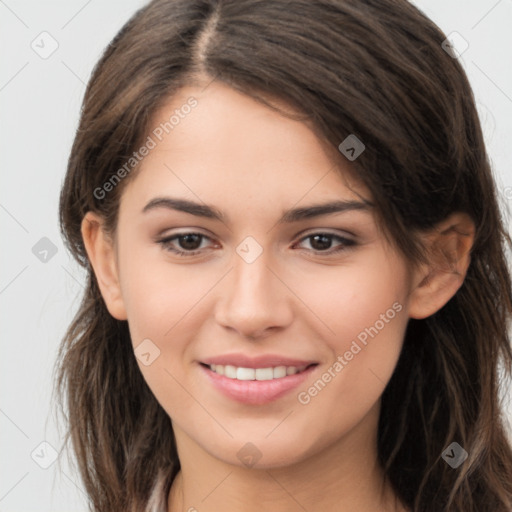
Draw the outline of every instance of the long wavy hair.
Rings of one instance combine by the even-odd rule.
[[[410,320],[398,364],[384,392],[378,429],[378,458],[401,501],[416,512],[510,512],[512,508],[512,454],[500,391],[512,375],[512,350],[507,330],[512,312],[511,281],[505,252],[512,245],[504,223],[472,91],[460,62],[441,47],[446,35],[419,10],[405,0],[154,0],[133,15],[107,47],[89,80],[60,198],[60,226],[67,247],[88,275],[83,300],[59,348],[55,385],[61,410],[66,416],[66,444],[70,439],[92,510],[97,512],[148,511],[157,487],[166,496],[180,467],[171,421],[146,384],[134,356],[127,324],[110,316],[85,251],[80,229],[83,217],[90,209],[102,215],[109,232],[115,233],[120,196],[126,183],[136,174],[137,167],[104,197],[94,192],[114,176],[150,132],[152,115],[183,86],[218,80],[280,112],[269,98],[284,100],[335,149],[350,134],[355,134],[367,147],[352,167],[370,192],[385,233],[412,265],[426,258],[418,236],[456,211],[468,213],[477,227],[466,279],[452,299],[434,315],[422,320]],[[440,457],[454,440],[468,452],[467,460],[455,470]]]

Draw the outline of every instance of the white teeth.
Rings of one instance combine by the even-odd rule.
[[[256,369],[255,374],[256,380],[262,381],[265,380],[272,380],[274,377],[273,372],[273,368],[269,367],[270,368],[260,368]]]
[[[239,367],[236,370],[236,379],[239,380],[254,380],[255,378],[255,369],[251,368],[247,368]]]
[[[279,366],[274,368],[274,378],[281,378],[286,376],[286,366]]]
[[[234,379],[236,379],[237,374],[236,367],[234,366],[229,365],[225,365],[224,370],[224,375],[229,378]]]
[[[253,368],[237,367],[230,365],[210,365],[211,370],[220,375],[233,379],[245,381],[256,380],[261,381],[282,378],[289,375],[293,375],[301,372],[305,370],[307,366],[298,367],[292,366],[287,367],[283,366],[260,368],[255,369]]]

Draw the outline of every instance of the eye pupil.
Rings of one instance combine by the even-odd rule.
[[[200,245],[200,243],[202,235],[191,233],[192,234],[187,234],[179,236],[180,246],[184,249],[193,250],[197,249]],[[185,240],[185,243],[182,242]],[[199,244],[196,243],[199,242]],[[191,242],[191,247],[190,245]]]
[[[312,242],[311,244],[316,250],[329,249],[332,243],[332,241],[331,236],[326,235],[322,234],[317,234],[319,235],[314,235],[310,238],[312,238]],[[321,239],[320,246],[319,245],[315,243]]]

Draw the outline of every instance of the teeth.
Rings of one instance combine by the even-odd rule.
[[[232,379],[240,380],[244,381],[253,380],[261,381],[282,378],[288,375],[293,375],[301,372],[305,370],[306,366],[299,367],[291,366],[287,367],[283,366],[260,368],[255,369],[253,368],[237,367],[230,365],[210,365],[210,369],[216,373]]]
[[[256,380],[262,381],[265,380],[271,380],[275,377],[274,376],[273,368],[269,367],[270,368],[257,368],[255,372]]]
[[[281,378],[286,376],[286,367],[284,366],[274,367],[274,378]]]
[[[224,368],[224,375],[229,378],[234,379],[236,379],[236,367],[230,365],[226,365]]]
[[[255,380],[255,369],[249,368],[238,367],[236,370],[236,379],[239,380]]]

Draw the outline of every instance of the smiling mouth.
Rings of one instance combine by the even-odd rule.
[[[298,367],[294,366],[281,366],[261,368],[256,368],[238,367],[230,365],[210,364],[200,363],[204,367],[219,375],[226,377],[230,379],[244,381],[262,381],[277,380],[292,375],[298,374],[303,372],[309,368],[318,365],[315,363]]]

